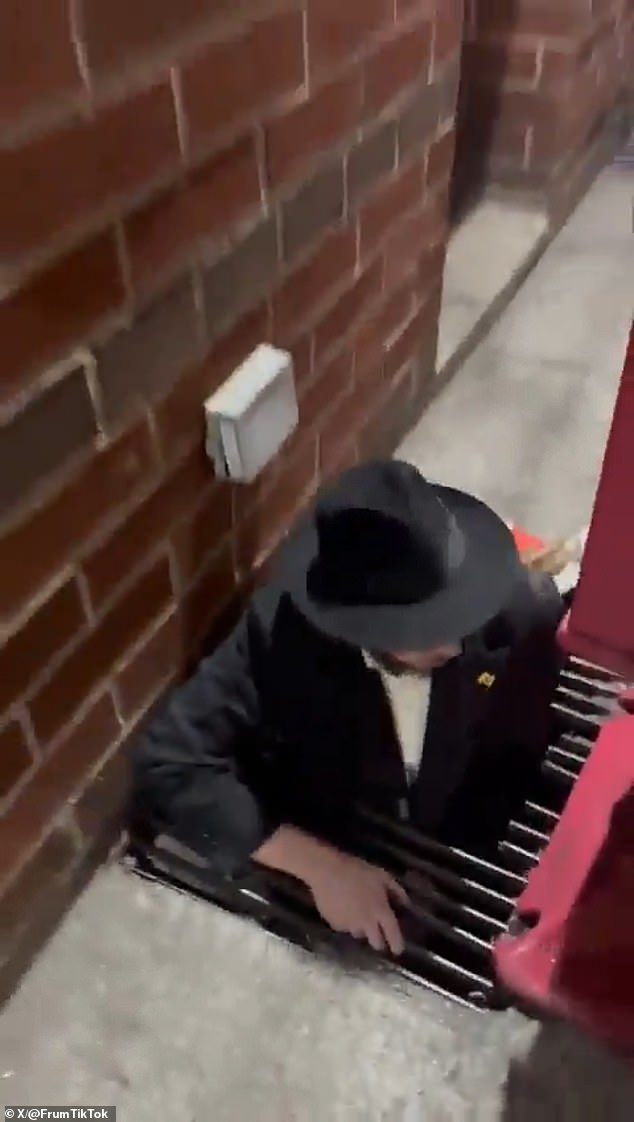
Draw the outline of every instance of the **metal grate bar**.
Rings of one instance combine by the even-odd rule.
[[[527,801],[524,808],[528,816],[534,821],[536,820],[548,825],[551,829],[559,822],[559,815],[552,810],[532,801]]]
[[[602,683],[613,683],[621,680],[612,672],[578,657],[579,656],[571,656],[568,664],[571,669],[592,680],[596,680]]]
[[[507,891],[520,890],[523,886],[522,879],[512,872],[479,857],[452,846],[447,846],[423,835],[412,827],[391,820],[385,816],[366,808],[359,808],[359,814],[363,821],[393,836],[397,841],[401,839],[435,858],[446,860],[452,865],[456,865],[460,868],[466,866],[469,872],[476,873],[494,881],[503,881]]]
[[[536,847],[535,852],[538,853],[549,841],[549,835],[526,824],[516,820],[512,820],[509,825],[509,837],[511,841],[516,840],[521,842],[524,847],[531,845]]]
[[[543,774],[552,779],[559,785],[568,788],[572,787],[577,777],[574,773],[563,767],[547,759],[543,763],[542,768]]]
[[[427,987],[462,1004],[482,1009],[499,1002],[490,969],[491,962],[489,944],[467,932],[454,928],[417,907],[415,913],[436,940],[469,952],[482,962],[482,972],[447,957],[440,947],[427,946],[406,938],[404,956],[400,959],[378,955],[369,948],[345,936],[339,936],[331,932],[315,911],[308,893],[302,886],[281,874],[266,876],[267,889],[273,890],[273,896],[228,881],[207,879],[203,870],[173,856],[154,851],[139,865],[134,865],[134,871],[146,879],[165,884],[179,891],[192,893],[230,911],[256,919],[269,933],[311,950],[322,948],[347,952],[348,965],[380,967],[389,963],[389,968],[408,980]]]
[[[578,777],[582,769],[585,764],[586,760],[576,754],[562,748],[552,746],[548,748],[547,759],[556,764],[558,764],[570,771]]]
[[[492,938],[504,931],[506,927],[506,923],[498,918],[483,913],[463,902],[455,900],[435,892],[432,897],[436,913],[454,916],[460,923],[470,923],[475,927],[487,934]]]
[[[430,962],[439,967],[449,975],[467,981],[473,989],[477,989],[484,992],[493,990],[493,978],[478,974],[455,962],[447,959],[423,946],[412,946],[406,943],[405,955],[407,960],[422,962]]]
[[[573,709],[576,714],[591,718],[604,719],[611,715],[613,708],[603,699],[590,698],[584,694],[559,685],[555,694],[555,701]]]
[[[435,915],[434,911],[420,906],[413,902],[404,914],[406,924],[409,913],[423,926],[422,936],[428,931],[432,932],[449,942],[478,955],[488,960],[490,953],[490,943],[462,928],[454,926]]]
[[[564,669],[561,675],[560,681],[562,685],[574,692],[579,692],[591,696],[595,695],[610,700],[617,700],[622,689],[622,683],[601,680],[583,675],[572,669]]]
[[[319,917],[308,889],[290,877],[258,870],[254,876],[240,881],[223,880],[182,853],[182,847],[166,851],[141,844],[136,871],[146,877],[196,895],[257,922],[274,937],[286,939],[310,951],[336,952],[344,966],[388,970],[464,1005],[482,1009],[508,1005],[494,979],[490,944],[507,929],[517,900],[559,821],[565,803],[606,719],[612,714],[621,683],[613,675],[576,658],[567,660],[550,709],[559,732],[546,750],[540,773],[528,780],[522,811],[514,811],[493,859],[425,837],[412,826],[363,807],[357,807],[351,851],[386,868],[405,885],[412,906],[399,911],[405,942],[405,954],[397,960],[388,955],[378,955],[349,937],[334,934]]]
[[[554,714],[564,721],[575,730],[577,730],[587,736],[595,737],[600,729],[602,724],[602,720],[597,718],[592,718],[588,715],[579,713],[568,705],[560,702],[554,702],[551,707]]]
[[[567,751],[571,751],[582,759],[587,760],[593,749],[597,740],[593,741],[576,733],[564,733],[559,740],[559,745]]]
[[[386,856],[397,864],[400,871],[409,869],[423,873],[439,884],[462,895],[474,898],[494,909],[496,913],[506,916],[513,904],[513,898],[481,884],[467,877],[461,876],[417,855],[413,855],[405,849],[372,836],[364,835],[359,840],[359,845],[363,847],[363,857],[368,850],[378,855],[378,859]]]
[[[515,867],[521,869],[525,874],[536,865],[539,859],[538,855],[530,852],[520,847],[509,841],[502,841],[499,846],[499,850],[513,863]]]

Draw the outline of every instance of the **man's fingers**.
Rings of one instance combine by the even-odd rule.
[[[410,905],[410,899],[408,894],[404,887],[390,875],[386,873],[385,885],[390,896],[402,904],[406,907]]]
[[[378,952],[385,950],[385,942],[378,921],[368,925],[365,932],[365,936],[372,949]]]
[[[347,932],[351,937],[357,940],[363,940],[367,938],[365,929],[362,925],[358,925],[350,928]]]
[[[390,908],[387,905],[380,915],[380,927],[390,952],[395,956],[401,956],[404,950],[404,943],[401,931],[396,917]]]

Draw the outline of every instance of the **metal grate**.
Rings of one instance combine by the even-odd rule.
[[[570,658],[561,676],[552,706],[555,735],[544,756],[540,773],[532,782],[520,813],[510,821],[493,857],[485,858],[429,839],[412,828],[360,807],[357,813],[353,849],[358,855],[383,866],[406,886],[413,906],[402,918],[406,949],[400,960],[378,955],[330,931],[317,914],[305,889],[284,875],[259,872],[236,882],[213,876],[198,856],[159,839],[153,846],[132,844],[124,861],[128,868],[145,877],[194,894],[231,911],[251,917],[268,931],[316,953],[334,953],[350,964],[388,968],[455,1000],[480,1009],[505,1008],[508,1002],[495,980],[490,950],[492,942],[506,930],[513,917],[514,906],[551,835],[602,726],[616,709],[618,685],[606,672]]]

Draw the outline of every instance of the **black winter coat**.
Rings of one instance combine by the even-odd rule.
[[[415,822],[425,832],[464,842],[465,826],[493,822],[496,793],[505,801],[527,761],[529,766],[549,740],[549,704],[560,667],[553,636],[563,608],[553,582],[529,578],[504,613],[465,643],[463,655],[433,674],[429,715],[420,771],[409,794],[389,705],[378,673],[368,668],[360,652],[315,631],[295,609],[288,595],[271,584],[257,593],[233,633],[170,698],[144,734],[135,750],[134,816],[157,833],[168,832],[206,857],[219,871],[232,875],[242,870],[251,855],[281,822],[292,823],[339,841],[354,804],[361,800],[389,811],[407,794]],[[492,801],[485,813],[480,799]]]

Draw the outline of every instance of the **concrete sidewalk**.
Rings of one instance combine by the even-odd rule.
[[[166,889],[143,883],[112,867],[95,879],[30,973],[0,1021],[0,1103],[117,1104],[120,1122],[365,1122],[628,1122],[633,1115],[634,1076],[623,1064],[563,1026],[539,1027],[516,1013],[481,1015],[460,1009],[427,992],[383,979],[351,976],[271,939],[246,923]],[[406,441],[403,453],[435,477],[480,493],[505,515],[545,534],[569,534],[588,520],[634,303],[631,171],[612,169],[605,172],[494,329]]]

